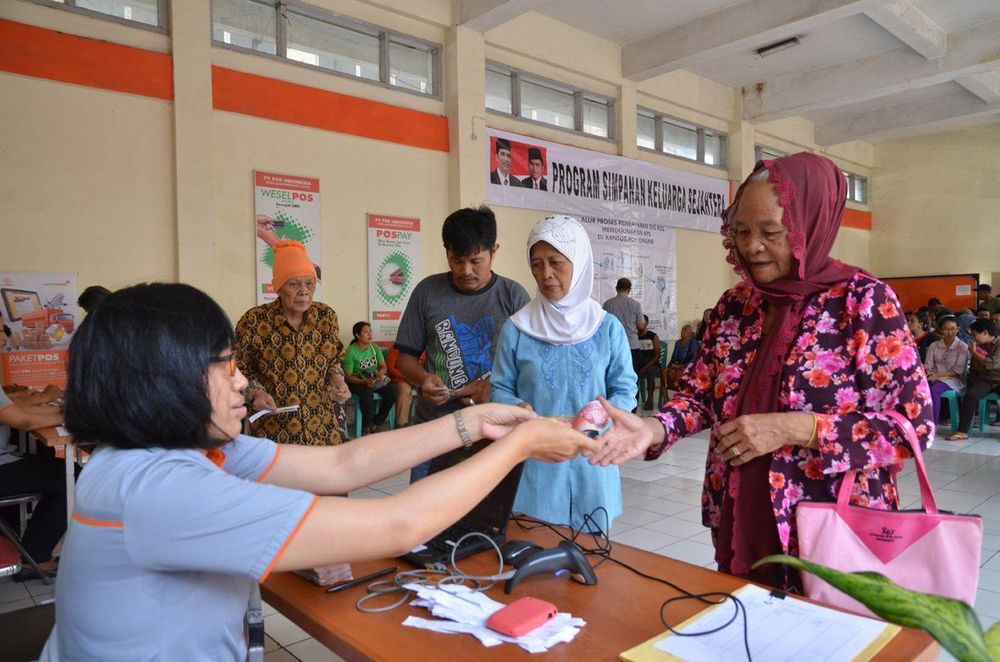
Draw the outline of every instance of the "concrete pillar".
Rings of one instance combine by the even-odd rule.
[[[616,136],[620,155],[629,158],[636,158],[638,154],[637,139],[637,107],[636,84],[632,81],[623,78],[619,86],[618,94],[615,111],[616,119]]]
[[[177,271],[179,280],[209,290],[216,280],[214,252],[215,232],[213,201],[213,169],[211,49],[211,2],[170,2],[169,6],[173,57],[176,215],[177,241]]]
[[[482,33],[457,25],[449,30],[445,50],[445,93],[446,111],[449,121],[450,154],[449,161],[449,201],[451,209],[469,206],[476,206],[485,202],[489,152],[486,131],[485,88],[485,47]]]

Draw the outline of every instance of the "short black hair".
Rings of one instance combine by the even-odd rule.
[[[929,298],[927,304],[929,307],[941,305],[941,300],[937,298],[933,297]]]
[[[88,313],[92,312],[95,307],[108,296],[111,292],[108,288],[98,285],[93,285],[88,287],[82,292],[77,301],[78,305]]]
[[[991,336],[996,337],[998,334],[998,330],[996,324],[990,319],[978,318],[969,324],[969,332],[987,333]]]
[[[211,448],[221,444],[209,437],[212,409],[207,389],[207,371],[212,359],[233,346],[235,338],[232,325],[221,307],[204,292],[185,284],[152,283],[133,286],[111,293],[87,316],[76,333],[69,350],[68,383],[65,395],[65,420],[67,428],[78,442],[100,443],[119,448]]]
[[[632,287],[632,283],[629,278],[622,277],[617,280],[616,286],[616,292],[630,291]]]
[[[484,250],[493,250],[497,240],[497,230],[495,213],[487,206],[483,205],[477,208],[464,208],[454,211],[445,219],[442,229],[442,238],[445,249],[457,257],[464,257],[478,253]]]
[[[511,151],[511,146],[509,140],[502,138],[497,138],[495,142],[495,152],[499,152],[500,149],[506,149],[508,152]]]
[[[977,292],[987,292],[991,293],[992,292],[992,288],[990,284],[983,283],[983,284],[978,285],[977,290]]]
[[[366,321],[359,321],[354,324],[352,328],[352,336],[356,337],[363,329],[366,326],[370,326],[370,323]]]

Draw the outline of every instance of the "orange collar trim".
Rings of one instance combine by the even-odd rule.
[[[207,450],[206,457],[219,468],[222,469],[227,457],[224,452],[217,448],[212,448]]]

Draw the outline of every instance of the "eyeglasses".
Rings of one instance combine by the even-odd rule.
[[[237,361],[235,353],[231,353],[227,355],[219,357],[213,357],[209,359],[209,363],[226,363],[230,377],[234,377],[237,369]]]

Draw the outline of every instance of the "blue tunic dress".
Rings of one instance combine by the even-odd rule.
[[[542,416],[574,416],[583,405],[602,395],[622,409],[631,410],[636,407],[637,381],[624,328],[614,316],[607,314],[592,337],[582,342],[566,345],[556,345],[540,341],[522,332],[510,320],[505,324],[500,335],[491,373],[492,400],[514,405],[526,401]],[[603,528],[622,512],[621,482],[618,466],[591,466],[586,458],[581,456],[565,462],[551,463],[529,460],[526,464],[513,510],[556,524],[584,527],[584,516],[600,506],[607,510],[608,523],[599,515],[597,523]]]

